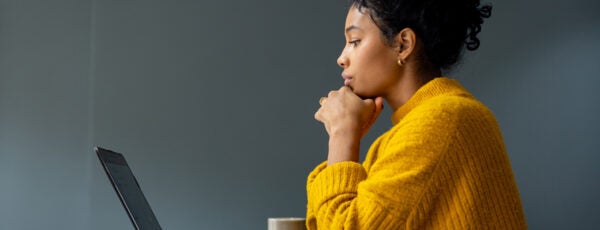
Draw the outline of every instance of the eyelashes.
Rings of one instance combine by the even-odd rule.
[[[360,40],[356,39],[358,40],[353,40],[347,43],[350,44],[350,46],[355,47],[360,43]]]

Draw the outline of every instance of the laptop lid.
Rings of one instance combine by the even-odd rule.
[[[149,230],[162,229],[159,224],[136,179],[122,154],[109,150],[98,147],[96,147],[95,150],[104,169],[123,206],[127,213],[135,228],[141,230]]]

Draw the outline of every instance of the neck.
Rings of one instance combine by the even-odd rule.
[[[442,75],[440,70],[421,72],[416,71],[408,65],[400,76],[402,76],[395,86],[385,98],[392,111],[395,111],[403,105],[414,95],[416,91],[431,80]]]

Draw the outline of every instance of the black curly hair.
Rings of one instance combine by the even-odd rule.
[[[366,11],[381,31],[388,45],[392,45],[395,35],[405,28],[411,28],[415,33],[418,39],[423,43],[424,55],[431,67],[443,70],[450,70],[460,58],[465,44],[468,50],[476,50],[480,45],[480,41],[477,37],[484,19],[491,16],[492,5],[480,5],[480,0],[458,0],[454,1],[446,0],[351,0],[351,5],[356,7],[362,12]]]

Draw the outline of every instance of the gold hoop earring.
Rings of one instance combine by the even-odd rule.
[[[404,60],[400,59],[398,61],[398,65],[401,66],[403,66],[405,64]]]

